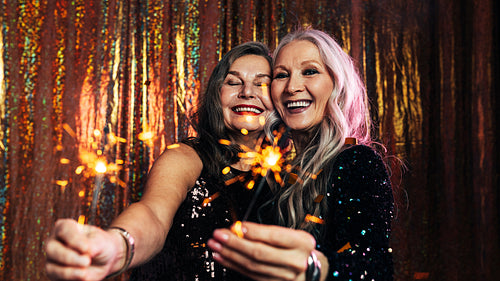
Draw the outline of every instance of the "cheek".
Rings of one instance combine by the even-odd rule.
[[[271,96],[273,100],[275,100],[281,96],[283,91],[283,88],[280,82],[278,81],[273,81],[271,85]]]
[[[321,86],[320,84],[315,90],[315,92],[319,94],[316,97],[316,98],[319,102],[323,108],[327,106],[326,105],[329,99],[332,94],[333,90],[333,85],[332,85],[329,83],[325,83]]]
[[[262,98],[262,102],[263,104],[266,108],[266,109],[270,111],[274,109],[274,106],[272,101],[272,97],[268,95]]]
[[[276,109],[277,107],[277,106],[280,101],[280,100],[282,93],[281,89],[276,86],[272,86],[274,87],[271,87],[271,100],[275,107]]]

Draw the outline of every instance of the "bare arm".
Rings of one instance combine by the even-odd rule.
[[[202,170],[202,163],[197,154],[192,148],[182,143],[181,146],[177,148],[169,150],[156,160],[154,165],[149,174],[144,194],[140,201],[132,205],[113,221],[112,226],[118,226],[127,230],[136,239],[136,251],[131,265],[134,266],[144,263],[161,250],[167,234],[172,224],[173,219],[178,208],[185,198],[188,190],[194,185]]]
[[[185,198],[187,192],[195,183],[203,167],[201,161],[194,149],[182,143],[178,148],[168,150],[157,159],[149,174],[144,194],[140,201],[131,205],[113,221],[112,226],[117,226],[127,230],[135,239],[135,254],[132,261],[131,266],[136,266],[145,262],[161,250],[167,234],[172,224],[173,219],[178,208]],[[91,226],[79,227],[74,220],[61,220],[57,222],[53,233],[47,242],[46,248],[47,258],[46,268],[49,278],[56,280],[100,280],[110,274],[119,270],[125,264],[126,250],[126,244],[120,234],[114,231],[105,231],[99,228]]]

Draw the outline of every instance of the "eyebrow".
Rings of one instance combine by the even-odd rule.
[[[271,78],[271,76],[272,75],[263,73],[259,73],[255,75],[257,76],[255,77],[259,78],[266,77]],[[240,73],[237,71],[229,71],[228,74],[231,74],[236,76],[240,76]]]
[[[301,62],[300,66],[302,66],[310,64],[319,64],[321,67],[322,63],[323,65],[325,64],[321,61],[315,60],[308,60]],[[286,67],[284,65],[280,64],[279,65],[275,65],[273,69],[280,68],[286,69]]]

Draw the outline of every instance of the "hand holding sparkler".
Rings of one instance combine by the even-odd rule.
[[[120,253],[123,252],[123,239],[116,234],[91,225],[84,225],[70,219],[61,219],[56,222],[53,232],[45,244],[45,249],[47,258],[46,265],[47,276],[52,280],[103,280],[109,273],[117,270],[122,263],[120,259]]]

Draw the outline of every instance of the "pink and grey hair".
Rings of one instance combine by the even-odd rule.
[[[321,57],[334,81],[334,88],[327,107],[327,112],[337,131],[340,143],[347,137],[352,137],[357,139],[360,144],[367,144],[371,143],[370,133],[371,121],[369,114],[367,95],[364,84],[352,59],[333,38],[323,31],[312,29],[301,29],[286,35],[280,42],[274,53],[273,57],[275,60],[281,49],[289,43],[296,40],[306,40],[316,45],[320,53]]]

